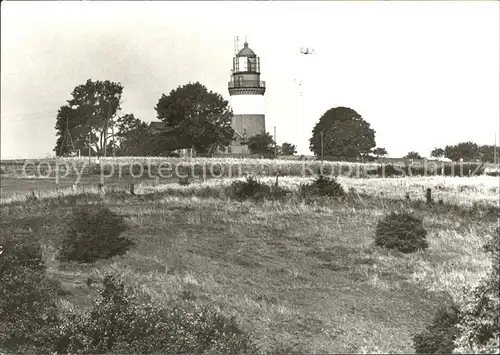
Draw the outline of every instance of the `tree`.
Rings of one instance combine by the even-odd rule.
[[[117,154],[123,156],[147,156],[147,145],[150,145],[153,139],[153,135],[149,131],[148,124],[135,117],[133,114],[125,114],[117,119],[117,128],[116,139],[118,147],[117,148]]]
[[[195,148],[198,153],[205,153],[213,151],[217,148],[222,148],[229,145],[234,136],[234,132],[231,126],[232,112],[228,105],[228,101],[224,100],[221,95],[208,90],[203,84],[197,83],[190,83],[171,91],[169,95],[162,94],[155,108],[157,112],[157,118],[164,122],[169,130],[169,134],[177,137],[180,145],[175,148]]]
[[[90,130],[85,120],[81,117],[79,117],[77,110],[74,109],[68,106],[61,106],[58,111],[56,118],[56,122],[55,129],[57,130],[56,137],[57,135],[56,145],[54,149],[57,156],[62,156],[75,154],[76,152],[88,149],[88,137]]]
[[[495,162],[495,148],[497,151],[497,156],[496,158],[498,163],[498,156],[499,158],[498,151],[499,153],[498,148],[493,145],[483,145],[479,147],[479,153],[480,157],[483,162],[488,162],[492,163]]]
[[[445,152],[445,156],[450,159],[454,161],[458,161],[462,159],[465,161],[473,161],[480,158],[480,153],[478,145],[472,142],[468,141],[469,142],[461,142],[456,145],[452,146],[446,146],[444,150]]]
[[[370,124],[363,119],[357,112],[349,108],[343,107],[337,107],[326,111],[314,128],[310,140],[310,150],[317,156],[321,155],[321,134],[323,134],[323,142],[324,156],[329,156],[339,160],[356,160],[367,156],[375,146],[375,131],[370,128]]]
[[[287,144],[286,142],[282,144],[281,149],[281,154],[286,156],[287,155],[293,155],[297,153],[296,147],[294,144],[288,143]]]
[[[275,143],[272,136],[268,133],[262,133],[249,137],[245,143],[252,154],[257,154],[267,156],[271,156],[274,152],[274,147]]]
[[[409,159],[422,159],[421,155],[417,152],[414,151],[410,151],[404,158]]]
[[[372,152],[378,159],[378,157],[382,157],[388,155],[387,150],[384,148],[374,148]]]
[[[91,147],[97,153],[106,155],[109,138],[109,130],[112,126],[113,118],[120,109],[121,97],[123,90],[123,86],[119,83],[107,81],[93,81],[89,78],[86,83],[75,87],[72,93],[72,99],[67,101],[68,104],[60,107],[56,119],[57,140],[54,150],[58,155],[65,154],[69,154],[84,148],[88,148],[88,139],[90,135]],[[68,139],[73,142],[74,147],[67,144]]]
[[[430,152],[431,157],[437,158],[441,158],[445,156],[445,152],[444,149],[440,148],[435,148]]]

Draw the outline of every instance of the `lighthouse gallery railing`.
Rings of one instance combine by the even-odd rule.
[[[230,81],[228,84],[228,88],[265,88],[265,81],[251,81],[245,80],[247,81],[239,81],[233,82],[235,81]]]

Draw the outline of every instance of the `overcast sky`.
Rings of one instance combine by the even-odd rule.
[[[266,81],[266,130],[271,133],[276,125],[278,143],[289,142],[299,145],[299,153],[309,154],[308,143],[313,126],[324,112],[332,107],[347,106],[357,111],[375,128],[377,145],[386,148],[391,156],[401,156],[413,149],[427,156],[432,148],[469,140],[482,144],[493,144],[499,125],[500,6],[498,2],[400,2],[386,1],[378,2],[244,1],[240,2],[148,1],[126,2],[74,1],[3,1],[1,7],[1,158],[52,156],[55,143],[55,119],[58,108],[66,103],[73,88],[89,79],[119,81],[124,85],[123,113],[132,113],[146,121],[156,120],[155,106],[160,96],[181,85],[198,81],[229,99],[227,86],[234,53],[233,36],[239,36],[241,46],[246,34],[249,45],[261,59],[261,79]],[[314,54],[305,56],[300,53],[300,47],[314,48]],[[303,80],[303,97],[297,95],[298,87],[295,80]]]

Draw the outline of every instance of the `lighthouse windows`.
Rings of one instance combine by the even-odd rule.
[[[247,58],[245,57],[239,57],[239,71],[243,71],[244,72],[248,70],[248,68],[247,63],[248,65]]]
[[[258,57],[234,57],[233,60],[233,71],[234,73],[241,72],[248,72],[259,73],[260,71],[260,61]]]
[[[259,63],[258,58],[254,57],[249,57],[248,60],[248,71],[255,72],[259,72]]]

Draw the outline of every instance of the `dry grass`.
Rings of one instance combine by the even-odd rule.
[[[386,199],[405,200],[407,193],[413,201],[425,201],[425,190],[430,187],[433,191],[433,198],[437,201],[441,199],[445,202],[458,205],[471,206],[476,203],[498,206],[499,194],[498,177],[478,176],[467,178],[434,176],[436,177],[377,178],[353,178],[339,177],[338,180],[346,190],[353,189],[359,194],[379,197]],[[205,180],[201,179],[192,179],[192,184],[183,187],[177,183],[164,183],[164,181],[136,181],[135,194],[163,193],[169,195],[187,197],[193,196],[202,197],[225,197],[222,190],[237,179],[245,179],[241,178],[226,178]],[[88,185],[76,185],[76,187],[64,187],[39,190],[31,188],[38,198],[53,198],[59,196],[66,196],[84,193],[99,193],[103,192],[98,187],[98,180]],[[301,184],[310,182],[313,178],[307,178],[291,176],[279,177],[280,186],[295,192]],[[0,199],[0,203],[8,203],[24,201],[30,193],[25,191],[20,193],[12,193]],[[128,181],[123,181],[118,187],[115,180],[110,183],[104,185],[104,191],[110,192],[117,191],[128,191],[127,187]],[[273,184],[276,178],[263,176],[258,178],[264,183]]]
[[[347,188],[352,187],[372,198],[366,201],[350,200],[343,202],[324,201],[309,204],[301,201],[251,203],[228,200],[220,193],[232,180],[215,180],[183,186],[173,184],[156,186],[140,185],[136,190],[137,196],[92,193],[76,200],[76,204],[103,202],[115,211],[127,216],[130,228],[125,234],[136,241],[136,246],[125,255],[91,265],[61,264],[55,258],[58,243],[57,224],[69,206],[61,202],[77,192],[60,190],[60,203],[49,208],[43,203],[24,205],[22,196],[1,201],[3,228],[26,228],[26,218],[43,218],[43,223],[28,224],[32,231],[42,239],[50,273],[58,277],[72,294],[66,302],[86,305],[94,293],[87,285],[87,279],[99,279],[106,273],[122,275],[130,291],[142,296],[163,301],[180,300],[196,303],[209,303],[218,307],[223,313],[235,315],[244,328],[253,333],[263,348],[272,349],[282,344],[288,348],[311,353],[412,353],[411,335],[423,329],[445,297],[444,291],[458,299],[461,288],[474,283],[490,265],[481,247],[494,225],[494,221],[483,221],[473,215],[466,217],[455,212],[437,211],[421,208],[414,211],[424,218],[430,246],[429,250],[407,255],[375,247],[372,242],[376,223],[380,217],[396,208],[390,199],[402,199],[407,192],[424,200],[424,188],[443,185],[442,198],[455,203],[468,203],[459,195],[476,196],[478,201],[489,201],[498,194],[492,178],[462,178],[362,179],[341,178],[340,182]],[[306,180],[293,177],[279,179],[280,185],[293,190]],[[463,185],[472,187],[460,190]]]

